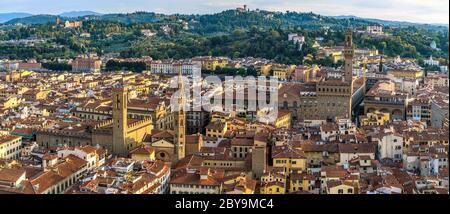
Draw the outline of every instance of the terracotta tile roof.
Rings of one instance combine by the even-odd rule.
[[[231,146],[253,146],[254,142],[254,140],[253,139],[243,138],[236,138],[236,137],[231,140]]]
[[[305,172],[301,173],[293,173],[290,175],[290,179],[293,180],[314,180],[318,179],[318,178],[317,174],[309,174]]]
[[[15,140],[22,138],[17,136],[11,135],[0,135],[0,144],[1,144]]]
[[[138,179],[131,183],[128,183],[121,187],[124,188],[126,190],[130,191],[131,193],[136,194],[136,193],[147,185],[155,182],[156,178],[155,176],[150,174],[145,173],[141,173],[143,174],[140,174]],[[143,191],[147,191],[150,192],[149,189],[157,189],[155,188],[159,185],[155,184]]]
[[[202,165],[204,159],[201,157],[200,156],[191,154],[182,159],[178,161],[174,168],[174,169],[178,169],[195,168],[200,168]]]
[[[33,186],[29,180],[24,180],[16,187],[12,187],[0,186],[0,192],[5,192],[21,194],[36,194],[36,192]]]
[[[325,123],[320,126],[321,130],[321,131],[326,132],[338,131],[339,129],[337,124],[336,123],[332,123],[328,122],[329,123]]]
[[[35,188],[37,193],[41,193],[45,191],[49,188],[65,179],[67,177],[75,173],[80,170],[87,165],[87,161],[84,160],[73,155],[70,155],[65,158],[65,162],[60,163],[53,167],[49,168],[49,171],[47,171],[33,179],[31,182]]]
[[[24,134],[31,135],[32,133],[32,128],[17,128],[12,131],[12,132],[20,134]]]
[[[94,147],[89,145],[84,145],[86,146],[79,147],[78,149],[88,154],[95,153],[97,149],[97,148]]]
[[[222,131],[224,129],[225,125],[226,124],[219,122],[221,121],[217,121],[215,122],[211,122],[205,127],[206,129],[217,130]]]
[[[53,154],[47,153],[43,155],[42,159],[45,160],[53,160],[58,158],[57,154]]]
[[[44,171],[41,167],[27,166],[20,166],[19,169],[27,171],[26,172],[26,178],[29,179],[33,179],[35,178],[44,172]]]
[[[151,137],[157,139],[173,139],[175,137],[175,133],[173,131],[167,130],[152,130],[152,134]]]
[[[158,104],[160,103],[156,102],[150,102],[147,100],[133,99],[132,98],[128,104],[128,107],[131,108],[139,108],[152,109],[156,109]]]
[[[340,153],[375,153],[376,148],[375,144],[371,143],[367,143],[359,144],[349,143],[351,144],[339,144],[339,149]]]
[[[130,150],[130,154],[143,154],[148,155],[154,153],[155,151],[154,149],[150,147],[145,145],[142,145],[136,148],[131,151]]]
[[[26,171],[21,169],[13,169],[3,168],[5,169],[0,169],[0,181],[11,182],[17,182],[17,179],[18,181],[20,177],[24,175]]]
[[[302,84],[283,84],[279,90],[279,93],[280,95],[289,94],[295,97],[296,97],[300,96],[300,92],[307,90],[306,89],[306,87]]]
[[[343,184],[343,181],[341,180],[331,180],[327,181],[327,187],[329,188],[333,188]]]
[[[47,171],[40,176],[35,179],[31,180],[31,182],[35,189],[37,193],[42,193],[54,185],[58,183],[64,179],[65,178],[52,171]]]
[[[344,166],[333,165],[331,166],[322,166],[321,169],[321,173],[325,173],[325,176],[331,178],[345,178],[349,173],[342,167]]]
[[[224,152],[228,149],[224,147],[202,147],[201,146],[199,154],[200,153],[208,153],[212,154],[219,153],[226,153]]]
[[[145,161],[143,164],[143,166],[147,171],[148,172],[158,177],[159,177],[163,176],[166,172],[170,170],[170,166],[162,161],[160,160],[157,160],[153,161]]]
[[[303,151],[297,149],[293,149],[287,146],[280,146],[276,147],[273,147],[272,152],[272,158],[306,158],[306,157]]]
[[[170,181],[171,184],[186,184],[197,185],[216,186],[220,186],[221,182],[224,177],[224,171],[219,169],[209,170],[205,172],[203,168],[203,171],[189,172],[185,170],[179,170],[175,172],[174,172],[173,176]],[[205,173],[207,174],[206,178],[205,179],[201,179],[201,173]]]
[[[328,144],[305,144],[301,145],[301,149],[305,152],[321,152],[326,151],[330,153],[338,153],[339,151],[339,149],[338,144],[330,143]]]

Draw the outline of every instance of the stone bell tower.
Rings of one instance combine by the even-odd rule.
[[[345,81],[348,83],[352,83],[353,73],[353,65],[354,51],[352,39],[352,31],[350,30],[346,32],[345,37],[344,55],[345,63],[344,69]]]
[[[128,153],[126,135],[128,127],[127,115],[128,93],[128,88],[122,83],[121,83],[114,86],[112,90],[113,110],[113,153],[116,154],[126,156]]]
[[[185,132],[186,128],[186,115],[184,107],[185,107],[184,88],[183,80],[181,70],[179,71],[178,80],[178,87],[179,91],[178,104],[178,110],[177,114],[178,118],[177,139],[176,150],[177,148],[177,160],[180,160],[184,158],[186,153],[185,149],[186,145],[185,146],[186,140]]]

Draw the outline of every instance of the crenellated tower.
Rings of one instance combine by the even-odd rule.
[[[128,151],[126,139],[128,126],[127,112],[128,98],[128,88],[122,83],[121,83],[114,86],[112,90],[113,110],[113,149],[115,154],[124,155],[124,156],[128,154]]]
[[[352,34],[352,30],[348,30],[345,35],[345,41],[344,52],[345,64],[344,68],[345,82],[349,85],[350,97],[348,105],[349,107],[348,111],[347,118],[352,118],[352,106],[353,102],[352,98],[353,92],[353,65],[354,51]]]
[[[184,88],[183,79],[182,74],[180,69],[178,77],[178,87],[179,91],[178,104],[178,113],[177,111],[178,118],[178,122],[177,143],[177,159],[180,160],[184,158],[185,156],[185,149],[186,138],[185,133],[186,119],[186,115],[184,107],[185,107]]]
[[[352,31],[350,30],[346,32],[345,37],[344,55],[345,63],[344,69],[345,81],[348,83],[352,83],[353,73],[353,67],[354,49],[352,39]]]
[[[316,85],[316,90],[317,102],[316,109],[310,109],[313,111],[317,111],[316,115],[311,118],[322,120],[335,120],[338,118],[352,118],[352,107],[353,85],[353,63],[354,51],[352,39],[352,31],[350,30],[345,33],[344,57],[345,63],[341,78],[329,77],[322,78]]]

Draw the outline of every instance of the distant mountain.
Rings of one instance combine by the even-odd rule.
[[[434,23],[426,24],[422,23],[418,23],[403,21],[396,21],[384,20],[380,19],[366,18],[350,15],[343,15],[339,16],[329,16],[336,19],[349,19],[360,20],[364,20],[368,21],[387,26],[408,27],[412,26],[422,28],[447,28],[450,26],[447,24],[442,24]]]
[[[5,23],[6,24],[14,25],[19,23],[28,25],[37,24],[43,24],[56,21],[57,16],[53,15],[34,15],[32,16],[31,16],[23,18],[19,18],[13,19]]]
[[[90,11],[71,11],[69,12],[65,12],[58,15],[62,17],[74,18],[86,16],[101,16],[102,14],[96,12]]]
[[[97,16],[101,17],[103,15],[102,14],[91,11],[74,11],[70,12],[65,12],[58,15],[46,15],[48,14],[35,15],[24,13],[20,13],[24,15],[17,17],[11,18],[0,23],[11,24],[17,24],[19,23],[28,25],[35,24],[45,24],[51,22],[55,22],[57,17],[61,17],[62,20],[66,20],[68,19],[70,20],[85,16]],[[0,15],[0,21],[1,19],[1,13]]]
[[[13,19],[20,18],[22,18],[32,16],[32,14],[26,13],[0,13],[0,23],[4,23],[9,21]]]
[[[162,14],[158,14],[150,12],[139,12],[124,14],[108,14],[102,15],[102,14],[90,11],[78,11],[72,12],[63,13],[59,15],[35,15],[23,18],[19,18],[13,19],[4,24],[9,24],[13,25],[19,23],[28,25],[35,24],[45,24],[49,22],[54,22],[58,16],[63,20],[75,20],[85,16],[89,16],[98,20],[104,21],[108,21],[119,22],[127,24],[135,23],[148,22],[154,22],[169,17]]]
[[[118,14],[106,14],[98,17],[99,20],[106,21],[110,21],[123,23],[128,24],[134,23],[153,22],[159,21],[165,18],[169,18],[168,17],[167,15],[152,13],[154,12],[134,12],[136,13]]]

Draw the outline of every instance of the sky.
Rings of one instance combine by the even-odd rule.
[[[273,11],[284,11],[312,12],[324,15],[353,15],[368,18],[375,18],[388,20],[418,22],[421,23],[436,23],[449,24],[449,0],[0,0],[0,13],[13,12],[26,12],[34,14],[58,14],[63,12],[74,11],[89,10],[102,13],[119,13],[141,11],[147,11],[168,14],[180,13],[185,14],[197,14],[214,13],[229,9],[235,8],[246,4],[251,9],[261,9]]]

